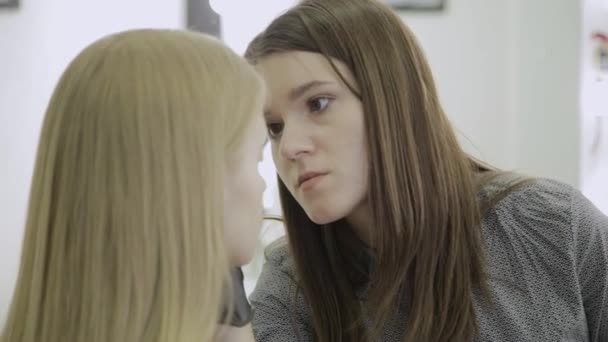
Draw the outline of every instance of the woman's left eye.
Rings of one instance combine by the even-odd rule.
[[[323,97],[317,97],[312,99],[308,101],[308,106],[310,111],[313,112],[319,112],[324,110],[329,104],[331,100],[331,98],[322,96]]]

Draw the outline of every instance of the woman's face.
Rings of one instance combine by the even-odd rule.
[[[305,52],[286,52],[271,55],[262,59],[255,67],[266,82],[267,94],[264,116],[272,148],[273,157],[279,177],[313,222],[320,224],[328,223],[355,215],[366,201],[368,186],[368,160],[362,103],[334,71],[330,63],[321,54]],[[352,74],[343,63],[333,60],[349,84],[357,87]]]
[[[263,120],[258,113],[246,129],[242,142],[238,150],[230,156],[226,162],[226,170],[224,188],[224,210],[225,240],[231,263],[235,266],[240,266],[249,262],[253,257],[262,223],[263,213],[263,193],[265,189],[265,183],[258,170],[258,165],[262,158],[262,150],[266,140],[266,134]]]

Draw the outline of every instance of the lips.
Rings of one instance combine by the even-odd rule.
[[[299,188],[303,183],[314,178],[325,175],[328,173],[318,172],[305,172],[298,177],[297,187]]]

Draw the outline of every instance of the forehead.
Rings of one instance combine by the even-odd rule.
[[[331,83],[346,86],[340,77],[334,70],[331,64],[325,56],[317,53],[297,51],[288,52],[273,54],[260,60],[256,65],[256,69],[264,80],[267,88],[267,103],[288,98],[289,93],[292,89],[304,84],[312,82]],[[355,84],[352,74],[344,63],[334,59],[332,61],[339,71],[342,76],[351,84]]]
[[[323,55],[316,53],[296,51],[292,52],[286,52],[273,54],[262,59],[255,66],[257,70],[263,77],[267,81],[277,81],[295,79],[304,81],[311,78],[323,76],[333,79],[335,76],[330,64]]]

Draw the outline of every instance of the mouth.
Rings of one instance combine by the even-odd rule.
[[[318,172],[308,172],[301,174],[298,178],[297,187],[300,188],[307,183],[309,183],[314,180],[318,178],[327,174],[328,173]]]

